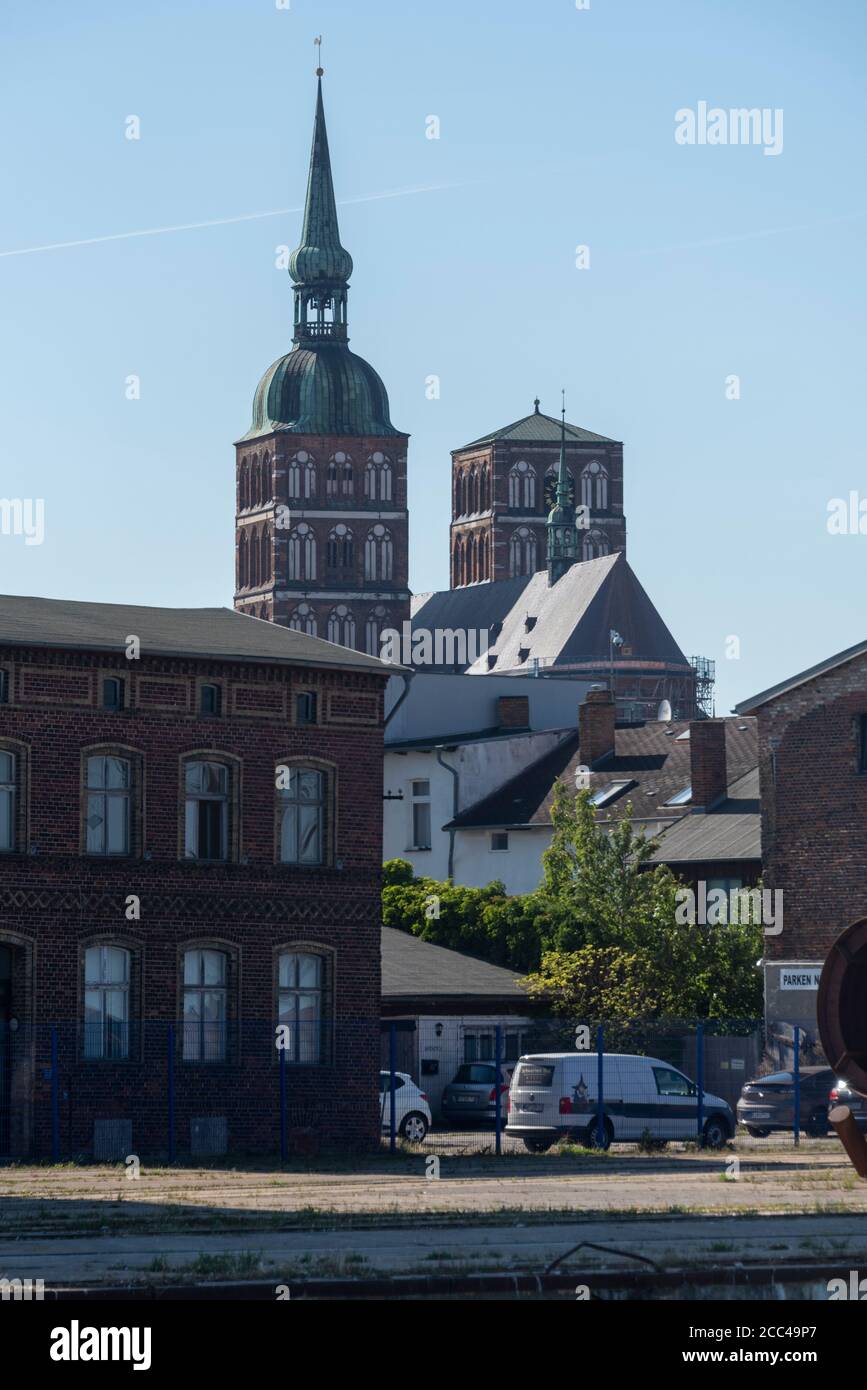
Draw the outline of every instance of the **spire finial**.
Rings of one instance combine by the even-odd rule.
[[[538,414],[540,413],[540,398],[537,396],[534,401],[535,413]]]
[[[314,46],[317,51],[318,62],[316,69],[316,76],[321,79],[324,74],[324,69],[321,65],[321,53],[322,37],[321,35],[314,38]]]

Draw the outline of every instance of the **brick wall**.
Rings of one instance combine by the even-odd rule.
[[[287,1067],[289,1116],[313,1117],[323,1139],[345,1146],[374,1147],[379,1137],[378,1086],[383,678],[372,674],[244,664],[0,650],[0,667],[11,673],[10,703],[0,707],[0,748],[17,752],[23,776],[17,852],[0,855],[0,945],[12,947],[14,968],[12,1011],[16,1019],[11,1146],[17,1152],[49,1153],[51,1138],[50,1084],[43,1073],[50,1060],[51,1025],[58,1025],[61,1151],[90,1152],[94,1119],[131,1118],[133,1152],[164,1152],[167,1143],[168,1028],[176,1027],[175,1081],[177,1150],[189,1149],[190,1121],[201,1116],[225,1117],[233,1151],[279,1151],[279,1072],[275,1042],[277,953],[303,945],[324,954],[327,966],[332,1052],[321,1066]],[[87,858],[82,854],[83,756],[95,744],[122,750],[141,771],[140,813],[130,859]],[[129,1061],[84,1061],[81,1052],[83,950],[95,942],[123,945],[131,952],[132,1047]],[[178,1055],[182,952],[193,944],[224,949],[230,961],[228,1062],[188,1063]],[[236,772],[233,804],[236,862],[203,864],[183,860],[182,759],[193,750],[223,756]],[[331,862],[306,868],[278,864],[275,765],[293,758],[329,769],[335,790],[327,834]],[[125,678],[128,708],[116,714],[100,709],[101,678],[108,673]],[[221,685],[223,717],[200,718],[196,690],[203,679]],[[317,691],[319,724],[296,726],[294,693]],[[140,899],[140,919],[129,920],[130,896]]]

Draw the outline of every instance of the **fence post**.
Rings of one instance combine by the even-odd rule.
[[[390,1026],[389,1066],[390,1076],[390,1151],[393,1155],[396,1151],[396,1072],[397,1032],[396,1024],[392,1022]]]
[[[697,1139],[700,1145],[704,1146],[704,1027],[703,1022],[698,1022],[696,1031],[697,1111]]]
[[[174,1025],[169,1024],[167,1035],[167,1085],[168,1123],[168,1163],[173,1163],[175,1159],[175,1101],[174,1078],[175,1036]]]
[[[60,1157],[60,1124],[59,1101],[59,1062],[58,1029],[55,1024],[51,1029],[50,1041],[51,1051],[51,1136],[52,1158],[56,1163]]]
[[[281,1045],[279,1051],[279,1094],[280,1116],[280,1145],[281,1161],[286,1162],[288,1155],[287,1112],[287,1096],[286,1073],[285,1045]]]
[[[502,1065],[502,1026],[498,1024],[495,1029],[495,1127],[496,1131],[495,1140],[495,1152],[498,1157],[502,1152],[501,1135],[502,1105],[501,1083]]]
[[[797,1024],[794,1028],[794,1062],[793,1066],[794,1084],[794,1146],[799,1146],[800,1140],[801,1118],[800,1060],[799,1056],[800,1050],[800,1028]]]
[[[604,1150],[605,1123],[603,1079],[604,1028],[601,1022],[597,1028],[597,1085],[598,1089],[597,1112],[598,1147]]]

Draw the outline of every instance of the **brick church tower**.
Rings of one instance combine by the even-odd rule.
[[[555,508],[572,505],[578,515],[577,561],[626,550],[626,527],[623,509],[623,444],[577,427],[541,413],[537,399],[534,413],[452,453],[451,588],[534,573],[548,566],[549,518]]]
[[[295,298],[293,348],[266,371],[255,393],[252,426],[237,444],[236,609],[378,656],[381,632],[409,620],[407,477],[407,437],[391,424],[387,391],[373,367],[348,349],[347,300],[353,260],[341,244],[324,112],[320,68],[310,169],[301,243],[288,262]]]

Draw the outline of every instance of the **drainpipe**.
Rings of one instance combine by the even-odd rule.
[[[452,818],[457,817],[459,806],[459,770],[443,761],[442,755],[445,745],[440,745],[435,748],[438,763],[441,767],[450,772],[453,778],[453,807]],[[453,880],[455,838],[456,830],[451,827],[449,834],[448,877],[449,881]]]
[[[404,682],[404,688],[402,692],[389,713],[385,716],[384,723],[384,727],[387,727],[409,694],[410,686],[414,672],[396,672],[395,674],[401,676]]]

